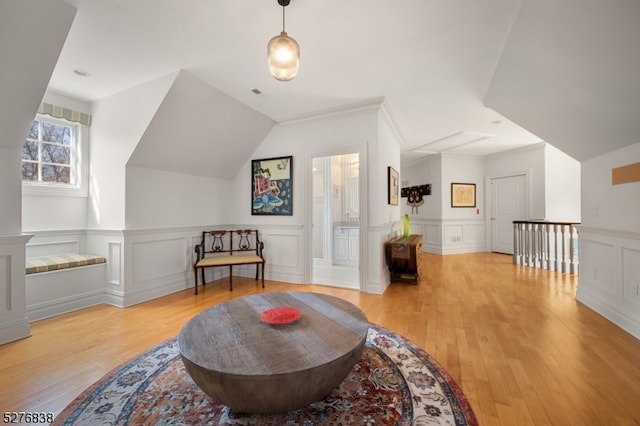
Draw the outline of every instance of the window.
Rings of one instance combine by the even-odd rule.
[[[77,183],[78,155],[78,130],[76,125],[60,120],[41,116],[37,116],[33,122],[22,150],[22,182],[30,182],[75,187]]]

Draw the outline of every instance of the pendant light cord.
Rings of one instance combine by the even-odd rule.
[[[282,18],[283,22],[283,27],[282,31],[285,32],[285,5],[282,6],[283,20]]]

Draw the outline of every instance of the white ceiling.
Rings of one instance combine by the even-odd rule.
[[[405,0],[400,2],[376,0],[292,0],[286,11],[286,30],[301,45],[301,66],[298,76],[291,82],[279,82],[268,74],[265,44],[282,29],[282,9],[275,0],[134,0],[66,0],[79,10],[50,81],[49,90],[88,101],[97,100],[180,69],[186,70],[205,82],[276,121],[281,122],[368,102],[383,97],[403,141],[402,154],[403,162],[437,152],[483,155],[539,142],[538,138],[482,104],[522,1],[504,0],[467,1]],[[84,70],[89,76],[79,77],[73,70]],[[259,96],[252,89],[261,90]]]

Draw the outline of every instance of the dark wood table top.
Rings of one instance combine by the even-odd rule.
[[[406,238],[402,236],[397,237],[392,239],[387,242],[387,244],[405,244],[414,245],[421,244],[424,237],[420,234],[411,234],[410,237]]]
[[[362,311],[351,303],[333,296],[303,292],[271,292],[235,299],[209,308],[190,320],[183,328],[178,337],[178,343],[182,356],[205,369],[226,374],[256,376],[286,374],[315,368],[342,357],[365,339],[368,329],[368,320]],[[292,306],[301,312],[301,317],[293,323],[282,325],[271,325],[261,321],[262,311],[281,306]]]

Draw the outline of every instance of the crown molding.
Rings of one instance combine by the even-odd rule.
[[[323,119],[343,116],[355,113],[371,111],[380,109],[384,101],[384,98],[379,97],[360,102],[328,109],[307,114],[303,114],[278,121],[278,124],[285,126]]]

